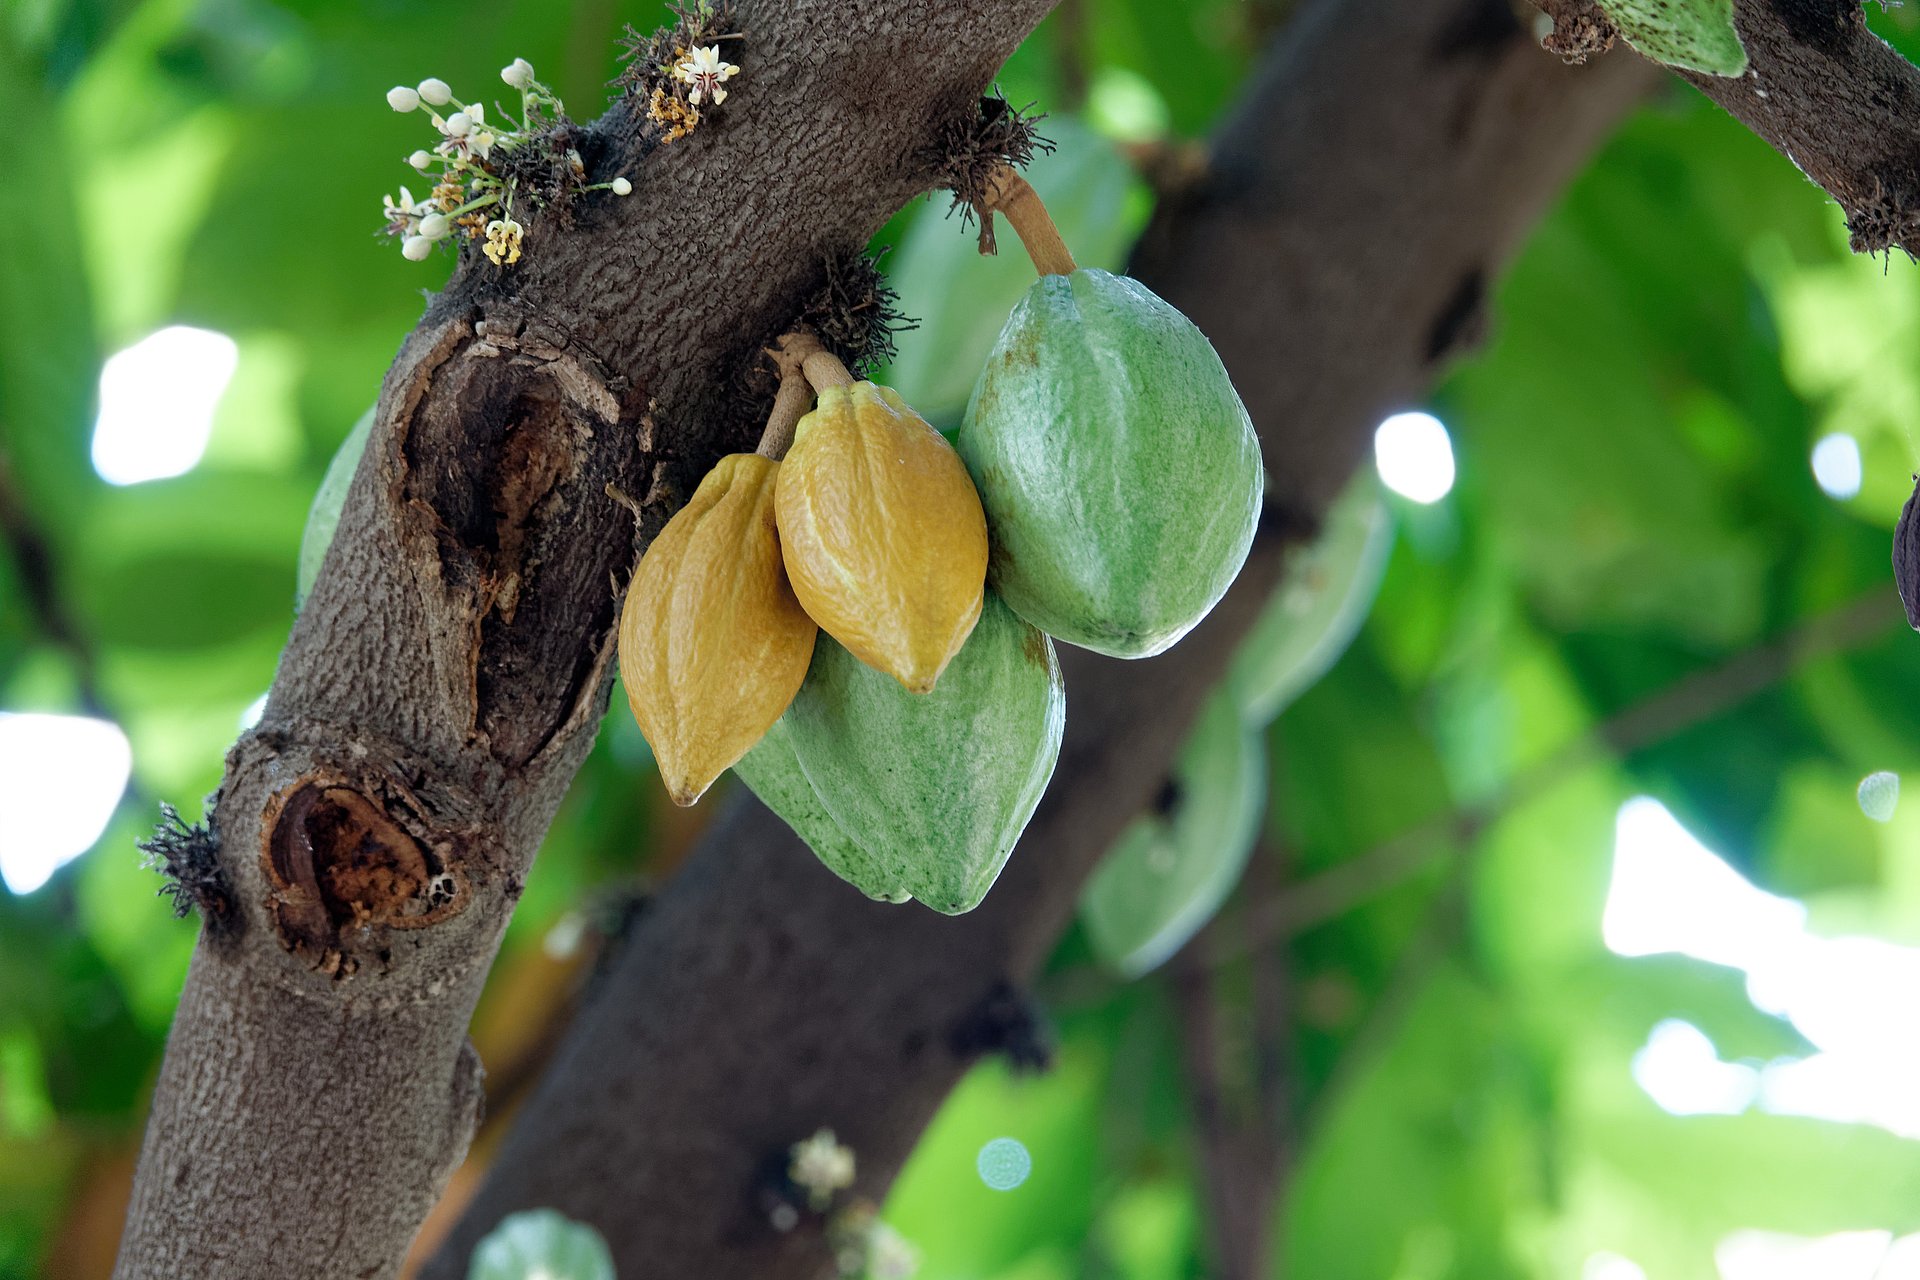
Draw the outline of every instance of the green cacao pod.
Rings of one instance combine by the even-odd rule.
[[[805,682],[783,721],[787,742],[824,812],[859,857],[809,819],[794,826],[829,867],[871,896],[896,900],[908,895],[947,915],[976,907],[996,879],[1052,776],[1064,727],[1065,701],[1060,669],[1050,641],[988,592],[978,624],[931,692],[916,695],[821,635]],[[756,786],[756,793],[786,817],[781,800]]]
[[[1249,724],[1262,726],[1272,721],[1295,698],[1325,674],[1348,647],[1367,616],[1380,585],[1393,543],[1393,522],[1375,473],[1369,467],[1357,475],[1329,512],[1317,541],[1292,553],[1283,580],[1236,653],[1228,678]]]
[[[466,1280],[530,1280],[537,1276],[549,1280],[615,1280],[614,1260],[604,1239],[592,1226],[569,1219],[553,1209],[534,1209],[508,1215],[476,1245],[470,1260]]]
[[[841,828],[825,809],[801,767],[790,738],[787,718],[783,716],[734,767],[734,771],[764,804],[789,825],[829,868],[874,899],[895,903],[904,902],[911,896],[890,864],[870,854]]]
[[[1164,810],[1137,818],[1122,834],[1094,874],[1082,896],[1080,911],[1092,948],[1103,963],[1126,977],[1138,977],[1166,961],[1212,918],[1236,886],[1256,839],[1265,796],[1265,759],[1261,741],[1242,720],[1237,700],[1224,688],[1210,699],[1176,762]]]
[[[1175,643],[1211,610],[1237,575],[1250,547],[1263,494],[1261,459],[1252,424],[1216,353],[1196,326],[1138,282],[1092,268],[1039,278],[1013,312],[981,373],[956,443],[975,479],[989,522],[992,546],[988,580],[1020,615],[1055,637],[1119,658],[1149,657]]]

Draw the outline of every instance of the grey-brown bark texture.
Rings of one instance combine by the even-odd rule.
[[[631,177],[631,197],[592,196],[530,223],[526,257],[508,272],[471,259],[406,342],[380,396],[376,425],[322,574],[294,628],[262,723],[231,750],[215,810],[229,910],[200,940],[168,1045],[122,1244],[117,1276],[314,1280],[389,1276],[465,1150],[481,1095],[465,1028],[529,863],[604,711],[617,598],[638,547],[634,518],[606,492],[609,485],[640,498],[650,533],[719,453],[752,445],[750,418],[729,389],[754,350],[793,322],[831,257],[857,251],[893,212],[932,184],[941,129],[974,118],[977,95],[1052,0],[741,0],[728,56],[743,67],[727,103],[688,139],[658,148],[643,121],[622,104],[575,140],[594,178]]]
[[[960,919],[868,902],[821,868],[775,818],[747,802],[732,808],[638,925],[506,1139],[483,1188],[425,1276],[460,1277],[473,1242],[509,1211],[547,1205],[598,1226],[612,1244],[622,1277],[819,1278],[832,1268],[817,1218],[784,1235],[770,1226],[764,1190],[787,1145],[827,1125],[858,1152],[858,1194],[880,1199],[935,1109],[972,1060],[1023,1032],[1008,993],[1034,973],[1070,917],[1081,883],[1122,825],[1155,793],[1190,721],[1278,576],[1285,537],[1263,537],[1237,586],[1211,618],[1166,656],[1121,664],[1063,647],[1069,702],[1067,742],[1049,795],[986,903]],[[1208,184],[1162,212],[1136,254],[1135,271],[1211,334],[1262,432],[1277,531],[1309,527],[1343,486],[1383,414],[1418,400],[1449,356],[1477,337],[1492,278],[1537,216],[1651,80],[1646,65],[1624,56],[1569,70],[1540,52],[1501,0],[1320,0],[1303,11],[1257,74],[1242,107],[1221,131]]]
[[[1744,75],[1727,78],[1688,72],[1679,73],[1791,160],[1832,195],[1846,213],[1855,252],[1877,252],[1896,248],[1920,254],[1920,71],[1866,28],[1864,0],[1734,0],[1735,23],[1750,60]],[[1619,33],[1604,13],[1605,0],[1532,0],[1556,25],[1546,47],[1577,60],[1610,46]]]
[[[1684,77],[1780,151],[1834,197],[1846,214],[1856,252],[1873,252],[1895,248],[1920,253],[1920,71],[1866,28],[1863,0],[1735,0],[1736,26],[1751,61],[1746,75],[1729,79],[1688,73]]]

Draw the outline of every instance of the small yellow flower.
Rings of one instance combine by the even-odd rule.
[[[512,218],[491,220],[485,228],[486,242],[483,252],[497,266],[512,265],[520,259],[524,227]]]
[[[720,85],[739,71],[738,66],[721,61],[719,46],[696,47],[672,67],[675,78],[690,85],[689,99],[693,105],[699,105],[705,96],[717,105],[725,101],[728,92]]]

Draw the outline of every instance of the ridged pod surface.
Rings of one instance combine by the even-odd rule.
[[[763,800],[789,821],[827,866],[871,896],[897,901],[909,895],[938,911],[954,915],[976,907],[996,879],[1043,793],[1056,763],[1064,726],[1066,696],[1051,642],[989,593],[977,626],[933,692],[914,695],[825,637],[817,647],[808,677],[782,725],[794,759],[833,830],[829,831],[779,786],[791,787],[791,772],[780,773],[773,743],[741,773]]]
[[[800,420],[781,471],[777,500],[778,522],[788,576],[802,605],[826,632],[866,664],[891,675],[912,692],[926,692],[961,648],[980,614],[987,561],[986,521],[971,479],[952,446],[889,388],[858,382],[821,390],[816,408]]]
[[[1135,280],[1085,268],[1038,279],[1012,313],[981,375],[955,444],[975,479],[993,534],[990,582],[1020,615],[1059,639],[1123,659],[1150,656],[1174,644],[1212,609],[1237,575],[1250,547],[1265,485],[1259,450],[1249,418],[1209,341],[1190,321]]]
[[[718,776],[742,757],[786,711],[807,673],[818,630],[787,584],[773,512],[779,463],[752,453],[723,457],[650,546],[633,578],[620,623],[619,666],[632,711],[653,752],[671,797],[679,805],[693,804]]]

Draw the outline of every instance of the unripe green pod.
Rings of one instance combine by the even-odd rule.
[[[787,742],[826,816],[862,856],[855,857],[810,819],[793,825],[829,867],[874,897],[896,899],[905,893],[948,915],[969,911],[981,901],[1003,867],[1051,777],[1064,729],[1064,686],[1051,643],[988,592],[979,622],[932,691],[912,694],[891,677],[871,669],[822,634],[805,682],[783,721]],[[801,807],[769,795],[755,791],[784,815]]]
[[[1237,884],[1256,839],[1265,797],[1265,760],[1261,740],[1243,722],[1237,700],[1224,688],[1212,695],[1175,763],[1168,811],[1138,817],[1123,833],[1097,869],[1081,898],[1080,911],[1091,945],[1102,962],[1125,977],[1138,977],[1166,961],[1212,918]]]
[[[1251,422],[1211,344],[1190,321],[1138,282],[1093,268],[1039,278],[1012,313],[977,383],[956,444],[974,477],[988,517],[992,547],[988,581],[1021,616],[1056,637],[1115,657],[1155,655],[1177,641],[1212,609],[1240,570],[1252,541],[1265,483]]]
[[[869,896],[886,902],[904,902],[911,896],[890,864],[873,856],[843,831],[826,811],[800,765],[789,736],[788,719],[784,717],[733,767],[736,774],[772,812],[784,820],[830,869]]]
[[[1386,568],[1393,541],[1393,521],[1371,468],[1357,475],[1331,509],[1315,543],[1290,553],[1284,578],[1237,651],[1228,677],[1249,725],[1262,726],[1272,721],[1288,704],[1326,673],[1351,643],[1370,610]]]
[[[535,1276],[559,1280],[614,1280],[615,1274],[611,1253],[603,1237],[590,1225],[574,1221],[551,1209],[533,1209],[508,1215],[474,1247],[466,1280],[527,1280]]]

